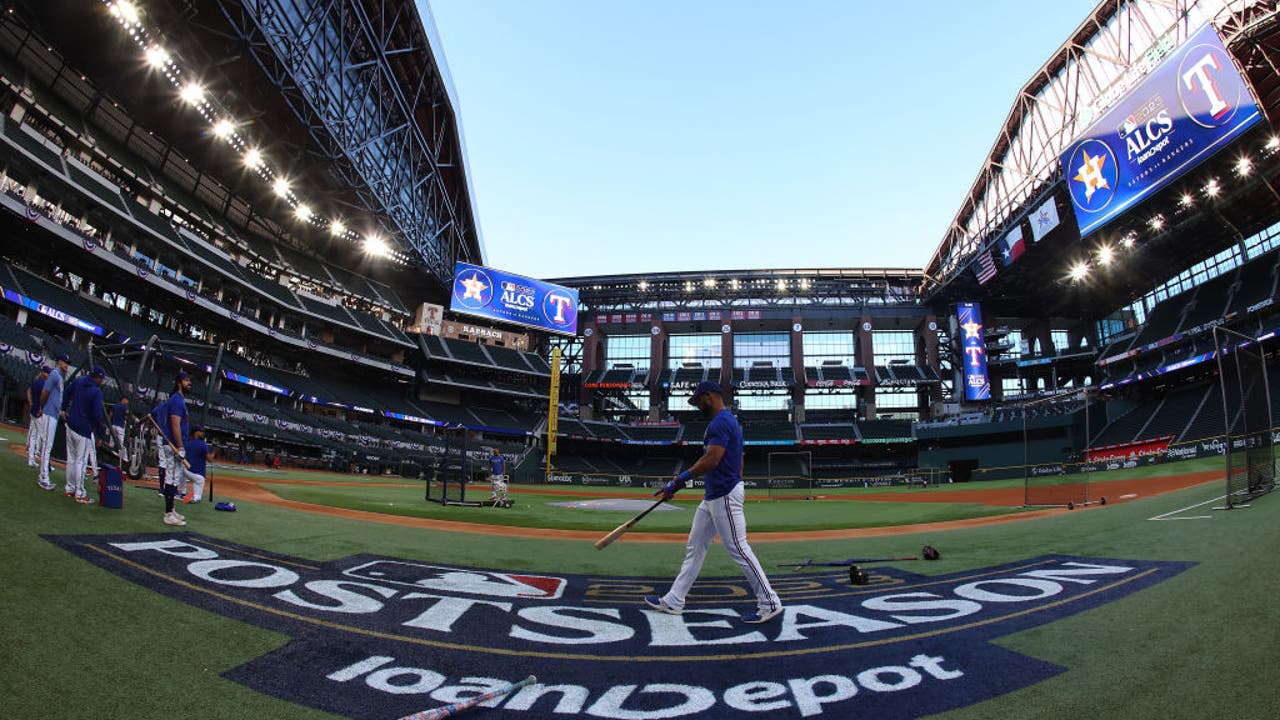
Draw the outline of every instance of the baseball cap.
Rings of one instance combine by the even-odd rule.
[[[181,381],[179,380],[185,379],[189,377],[188,373],[184,370],[179,370],[176,376],[176,380]]]
[[[56,361],[65,362],[69,363],[70,358],[67,354],[63,353],[58,355],[55,359]]]
[[[718,382],[710,381],[702,381],[696,387],[692,395],[689,399],[689,404],[696,406],[696,401],[699,396],[708,393],[714,393],[719,395],[723,394],[721,387]]]
[[[204,429],[202,426],[198,425],[191,426],[189,431],[191,435],[193,435],[198,432],[202,432]]]
[[[42,365],[39,372],[48,373],[52,372],[52,368],[51,367],[47,365]]]
[[[98,365],[94,366],[90,372],[90,376],[94,378],[104,378],[106,373],[105,369],[102,366]]]

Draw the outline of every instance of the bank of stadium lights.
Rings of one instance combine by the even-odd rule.
[[[388,257],[391,253],[391,248],[383,238],[376,235],[369,235],[364,240],[364,251],[368,254],[377,257]]]
[[[1115,252],[1113,248],[1108,244],[1104,243],[1098,247],[1096,253],[1097,261],[1100,267],[1109,267],[1114,260]]]
[[[1149,227],[1154,231],[1159,231],[1164,227],[1165,219],[1162,214],[1157,214],[1148,221]]]
[[[638,289],[643,292],[648,290],[649,285],[647,281],[642,280],[637,284]]]
[[[1207,197],[1217,197],[1221,190],[1216,178],[1211,178],[1205,185],[1203,189],[1204,192]]]
[[[703,284],[705,288],[710,289],[714,289],[716,285],[716,279],[709,277],[704,279]]]
[[[215,106],[207,89],[199,83],[189,80],[193,73],[186,73],[174,56],[165,48],[153,40],[154,35],[144,26],[142,10],[137,2],[130,0],[103,0],[110,15],[115,18],[141,51],[147,65],[161,74],[177,92],[180,99],[201,115],[209,125],[213,135],[228,143],[237,152],[242,154],[246,166],[271,185],[273,190],[291,206],[299,219],[321,227],[327,226],[333,235],[357,243],[367,243],[367,239],[352,231],[339,219],[328,221],[321,220],[289,185],[287,181],[273,171],[260,150],[250,146],[248,139],[240,134],[230,114]],[[386,240],[380,238],[380,244],[387,250],[377,254],[407,265],[411,260],[407,255],[391,247]]]
[[[1070,269],[1068,275],[1071,281],[1076,283],[1083,282],[1089,275],[1091,271],[1090,265],[1084,261],[1077,261]]]
[[[1235,165],[1235,170],[1237,174],[1243,177],[1249,175],[1252,169],[1252,164],[1249,158],[1246,156],[1238,159]]]

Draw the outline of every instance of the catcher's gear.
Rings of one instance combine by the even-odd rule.
[[[849,568],[849,577],[851,585],[866,585],[869,581],[869,576],[867,572],[856,565],[851,565]]]
[[[922,555],[925,560],[936,560],[940,558],[940,552],[934,547],[929,545],[925,545],[922,550]]]

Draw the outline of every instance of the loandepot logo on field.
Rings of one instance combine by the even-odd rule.
[[[845,572],[773,577],[786,612],[768,625],[745,625],[737,618],[752,605],[746,584],[733,579],[698,582],[682,616],[665,615],[644,607],[641,597],[663,591],[670,579],[557,575],[483,570],[364,555],[319,564],[191,534],[127,536],[50,536],[46,539],[112,573],[192,605],[291,636],[286,646],[225,673],[225,677],[270,695],[353,718],[385,720],[465,699],[536,673],[539,683],[484,703],[484,717],[535,718],[577,715],[621,720],[847,717],[916,718],[971,704],[1039,682],[1066,669],[1003,649],[991,640],[1113,601],[1181,573],[1190,563],[1047,556],[995,567],[926,578],[895,569],[877,569],[869,586],[850,586]]]

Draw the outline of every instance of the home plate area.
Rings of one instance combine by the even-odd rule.
[[[654,502],[650,500],[621,498],[596,499],[555,502],[546,503],[549,505],[577,509],[607,511],[639,512],[648,509]],[[656,508],[655,511],[679,511],[683,508],[664,503]]]
[[[670,578],[605,577],[467,568],[362,554],[326,563],[291,557],[194,534],[45,537],[48,541],[130,582],[211,612],[285,634],[292,640],[278,650],[223,673],[224,678],[285,700],[353,718],[391,720],[499,690],[498,695],[467,711],[471,718],[593,717],[622,719],[859,717],[914,718],[965,706],[1028,686],[1067,669],[995,646],[991,640],[1105,604],[1173,577],[1192,564],[1046,555],[1000,566],[924,578],[895,568],[876,568],[866,586],[850,586],[846,572],[780,575],[773,579],[786,610],[769,624],[745,625],[738,619],[753,597],[741,579],[708,579],[698,583],[682,616],[650,611],[641,598],[664,591]],[[509,686],[531,675],[539,682],[518,688]]]

